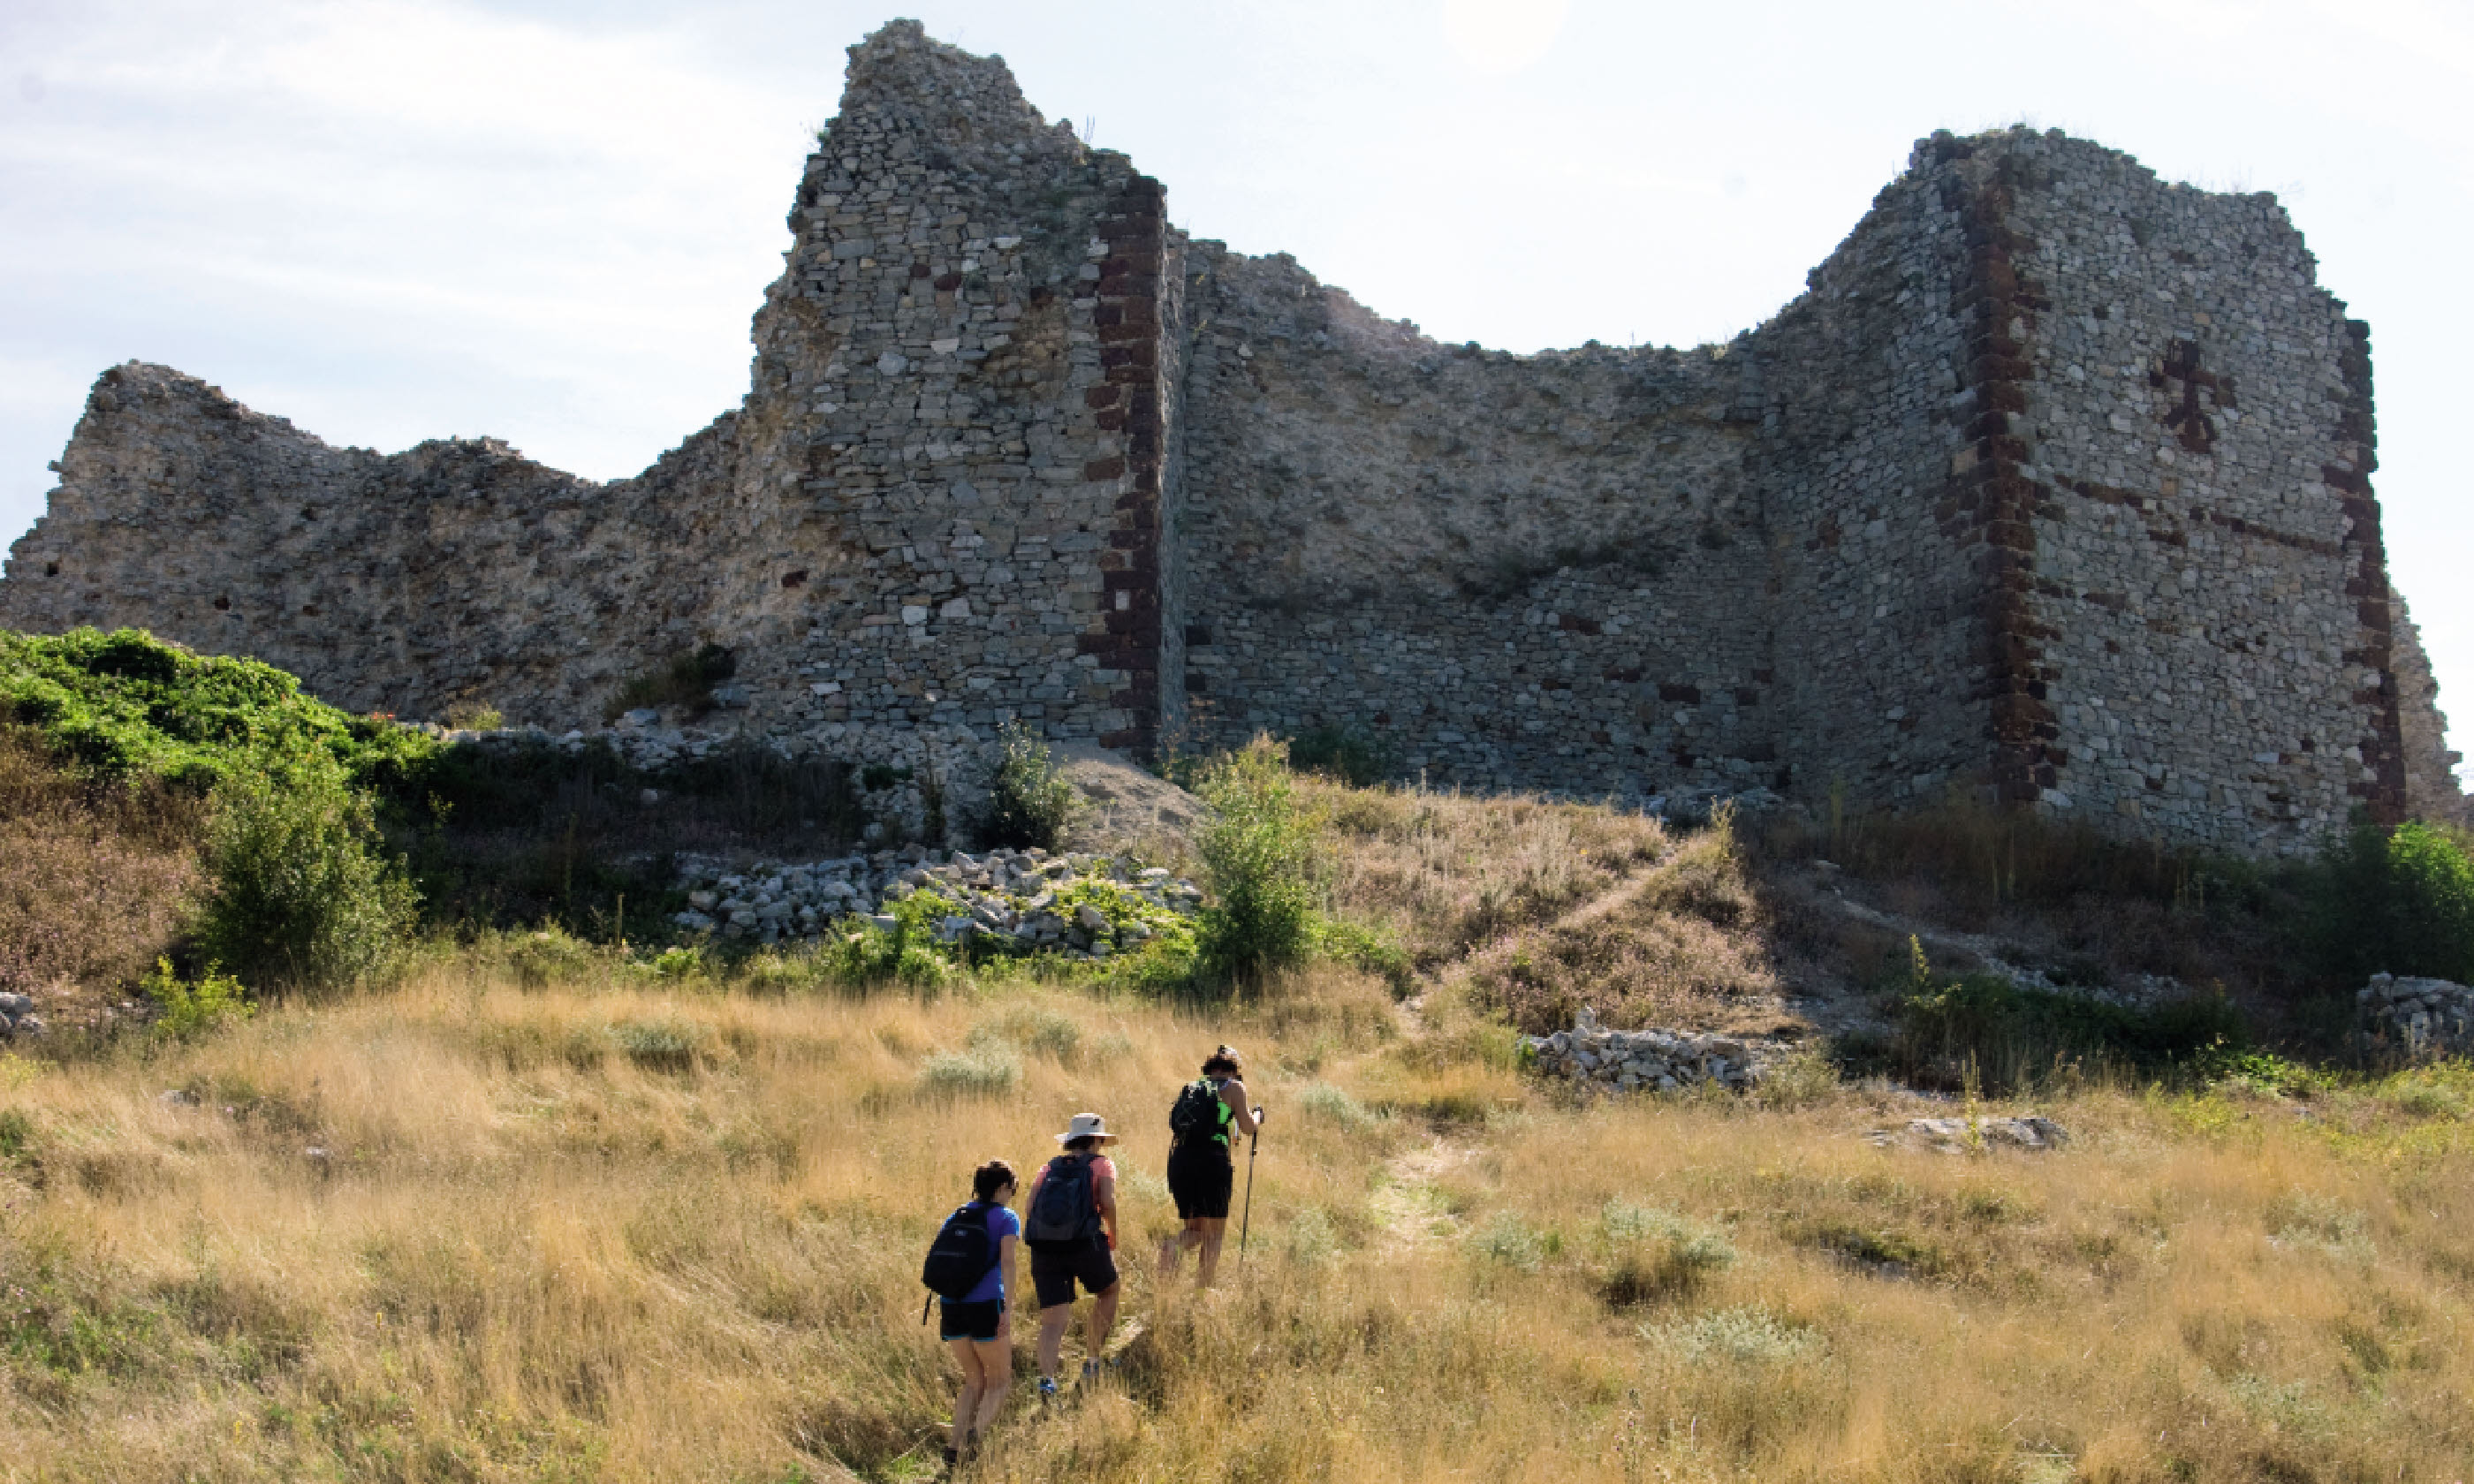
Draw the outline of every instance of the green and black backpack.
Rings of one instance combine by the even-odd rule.
[[[1199,1136],[1206,1139],[1217,1137],[1223,1121],[1221,1115],[1222,1100],[1217,1087],[1207,1078],[1201,1078],[1182,1087],[1169,1115],[1174,1144],[1183,1146]]]

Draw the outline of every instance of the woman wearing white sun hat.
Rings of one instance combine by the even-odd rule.
[[[1041,1316],[1038,1354],[1042,1399],[1055,1395],[1063,1336],[1071,1321],[1077,1283],[1096,1298],[1087,1322],[1083,1379],[1096,1378],[1120,1295],[1119,1276],[1112,1257],[1117,1238],[1116,1167],[1100,1150],[1115,1140],[1099,1113],[1076,1113],[1066,1132],[1054,1136],[1065,1151],[1048,1162],[1034,1178],[1025,1203],[1024,1243],[1031,1251],[1031,1271]]]

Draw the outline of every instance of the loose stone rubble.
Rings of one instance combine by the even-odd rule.
[[[679,865],[691,906],[673,919],[689,930],[766,944],[822,941],[827,935],[872,928],[890,932],[901,924],[894,906],[921,893],[931,893],[952,907],[927,924],[934,942],[950,945],[971,939],[1002,951],[1049,951],[1079,959],[1099,959],[1137,950],[1163,933],[1180,931],[1200,910],[1204,895],[1190,881],[1128,856],[999,850],[978,854],[915,847],[800,863],[766,861],[741,865],[712,857],[688,856]]]
[[[2357,995],[2360,1033],[2366,1049],[2378,1056],[2421,1060],[2474,1052],[2474,988],[2437,978],[2402,977],[2376,973]]]
[[[35,1002],[30,996],[20,993],[0,993],[0,1040],[13,1039],[16,1035],[38,1036],[45,1033],[45,1023],[36,1012]]]
[[[1577,1015],[1573,1028],[1545,1037],[1523,1037],[1521,1044],[1539,1074],[1564,1079],[1585,1088],[1619,1092],[1674,1091],[1702,1083],[1714,1083],[1735,1092],[1749,1091],[1760,1079],[1765,1064],[1784,1048],[1779,1043],[1765,1040],[1656,1029],[1622,1031],[1602,1027],[1592,1009],[1585,1006]]]
[[[1885,1147],[1903,1143],[1918,1145],[1950,1154],[2000,1147],[2043,1152],[2062,1148],[2069,1140],[2068,1131],[2051,1119],[2035,1115],[2013,1117],[1942,1117],[1910,1119],[1903,1129],[1878,1129],[1866,1137],[1874,1145]]]

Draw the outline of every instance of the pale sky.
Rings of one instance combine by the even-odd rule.
[[[2030,121],[2126,150],[2165,176],[2214,189],[2275,190],[2318,255],[2321,281],[2372,325],[2384,503],[2393,574],[2425,629],[2461,739],[2474,724],[2474,584],[2450,575],[2474,542],[2445,429],[2474,393],[2474,302],[2459,282],[2474,225],[2474,7],[2412,0],[1970,0],[1964,4],[1613,0],[1152,0],[1143,5],[816,1],[0,0],[0,540],[34,520],[92,377],[132,357],[172,365],[332,442],[396,450],[431,436],[497,434],[544,462],[599,479],[633,474],[743,395],[749,318],[778,268],[801,156],[838,97],[845,48],[894,13],[916,14],[936,37],[1008,59],[1030,100],[1165,181],[1175,222],[1249,252],[1285,251],[1385,316],[1412,318],[1439,338],[1508,348],[1720,340],[1774,315],[1856,221],[1921,134]]]

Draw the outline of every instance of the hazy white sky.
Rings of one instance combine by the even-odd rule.
[[[2474,540],[2444,432],[2473,391],[2474,307],[2456,283],[2474,227],[2474,9],[2458,0],[1969,0],[1963,4],[1633,0],[1165,0],[1103,10],[1033,0],[912,0],[933,36],[1008,59],[1031,100],[1163,180],[1178,225],[1251,252],[1284,251],[1383,314],[1412,318],[1439,337],[1506,347],[1719,340],[1774,314],[1856,220],[1921,134],[2027,120],[2123,148],[2172,180],[2280,194],[2319,258],[2322,281],[2372,324],[2391,567],[2425,627],[2449,703],[2474,726],[2474,584],[2450,576]],[[889,17],[892,1],[0,0],[0,540],[32,522],[93,375],[130,357],[171,364],[331,441],[397,449],[430,436],[497,434],[541,460],[597,478],[629,475],[737,400],[746,384],[747,323],[789,239],[783,220],[813,129],[835,108],[846,46]]]

